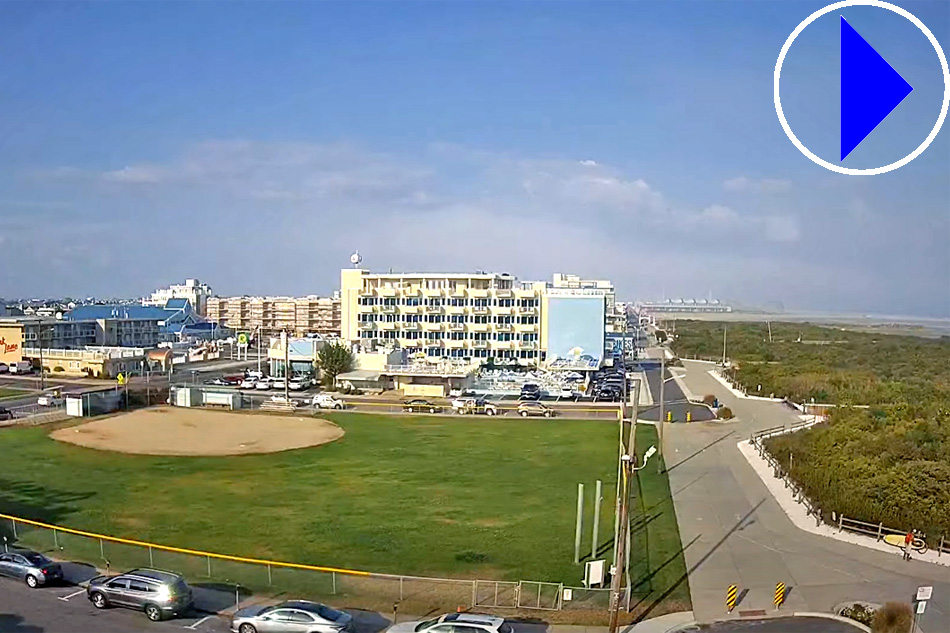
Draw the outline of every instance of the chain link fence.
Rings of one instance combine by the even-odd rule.
[[[46,553],[52,557],[86,563],[107,571],[120,571],[138,567],[149,567],[174,571],[186,577],[193,586],[220,589],[219,595],[226,596],[223,604],[215,605],[218,611],[233,607],[250,596],[301,597],[385,612],[397,607],[403,613],[425,613],[461,609],[486,608],[528,610],[579,610],[604,611],[609,603],[609,590],[568,587],[552,582],[438,578],[384,574],[224,555],[125,539],[46,524],[0,513],[0,533],[4,538],[4,547],[18,546]]]

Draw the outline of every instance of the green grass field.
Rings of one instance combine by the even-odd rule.
[[[6,513],[70,527],[164,544],[231,554],[379,572],[450,577],[550,581],[580,586],[583,566],[572,564],[577,483],[585,483],[588,501],[583,552],[590,556],[590,522],[595,479],[605,482],[600,535],[604,558],[610,556],[616,471],[616,425],[603,422],[395,416],[343,413],[326,415],[345,429],[345,438],[327,446],[269,455],[222,458],[147,457],[96,451],[55,442],[42,427],[0,431],[0,453],[5,456],[0,482],[0,508]],[[684,565],[666,477],[649,468],[643,472],[634,539],[632,576],[641,594],[688,600],[688,587],[682,580]],[[656,440],[654,428],[638,428],[638,447],[644,449]]]
[[[16,397],[21,397],[28,394],[29,392],[28,390],[14,389],[4,388],[0,388],[0,400]]]

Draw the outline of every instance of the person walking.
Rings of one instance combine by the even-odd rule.
[[[904,542],[903,553],[903,560],[911,560],[910,552],[914,537],[913,531],[909,531],[905,536]]]

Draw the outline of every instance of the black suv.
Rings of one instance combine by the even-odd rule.
[[[136,569],[123,574],[110,576],[98,576],[89,581],[86,592],[88,598],[96,608],[102,609],[112,606],[120,606],[143,611],[150,620],[159,621],[170,616],[181,616],[191,608],[193,603],[192,590],[178,573],[149,569]]]
[[[539,385],[529,383],[522,386],[520,399],[529,400],[540,400],[542,395]]]

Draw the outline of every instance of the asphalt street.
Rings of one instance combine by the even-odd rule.
[[[848,623],[827,618],[809,617],[797,618],[773,618],[757,620],[734,620],[681,629],[674,633],[686,633],[690,632],[701,633],[857,633],[862,630]]]
[[[798,412],[784,403],[738,398],[708,374],[712,364],[684,360],[686,386],[694,393],[713,393],[737,414],[733,421],[667,425],[665,455],[689,577],[693,608],[697,618],[704,621],[725,617],[724,597],[728,584],[738,585],[740,600],[736,610],[775,610],[772,601],[776,582],[784,582],[790,590],[785,607],[790,611],[830,612],[837,604],[857,600],[881,604],[893,600],[911,602],[918,586],[933,586],[933,596],[919,622],[923,633],[947,633],[950,627],[950,569],[916,560],[902,562],[900,555],[862,547],[800,530],[790,520],[737,448],[737,443],[748,438],[753,431],[800,421]]]

